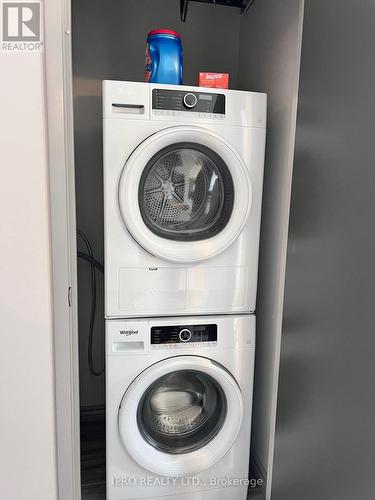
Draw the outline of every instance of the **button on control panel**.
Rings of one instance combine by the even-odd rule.
[[[171,348],[186,345],[196,344],[198,346],[206,347],[213,344],[216,345],[217,339],[217,324],[207,324],[205,325],[188,325],[151,327],[151,343],[152,347],[165,348]]]

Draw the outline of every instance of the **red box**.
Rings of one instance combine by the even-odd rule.
[[[229,73],[219,73],[203,72],[199,72],[199,80],[198,85],[202,87],[228,89],[229,83]]]

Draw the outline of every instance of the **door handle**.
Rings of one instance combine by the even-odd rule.
[[[136,104],[117,103],[112,103],[112,107],[118,108],[129,109],[144,109],[144,105]]]
[[[145,112],[145,106],[141,104],[121,103],[112,103],[112,111],[113,113],[139,115],[143,115]]]

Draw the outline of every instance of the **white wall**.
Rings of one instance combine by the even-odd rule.
[[[269,499],[271,482],[276,413],[276,403],[280,354],[280,350],[289,211],[292,176],[298,91],[300,56],[304,0],[263,0],[255,3],[241,23],[239,87],[268,93],[268,112],[267,135],[259,272],[259,280],[257,304],[257,342],[254,399],[252,451],[257,461],[268,475],[267,494]]]
[[[51,273],[47,158],[46,149],[45,88],[43,54],[5,54],[0,51],[0,105],[1,113],[0,144],[1,166],[0,199],[0,232],[1,236],[0,255],[0,336],[1,340],[0,357],[0,497],[5,500],[53,500],[57,498],[56,486],[54,392],[53,387]]]

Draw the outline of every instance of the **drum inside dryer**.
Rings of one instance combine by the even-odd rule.
[[[200,144],[190,143],[177,143],[162,149],[149,160],[140,179],[138,197],[141,214],[144,222],[153,233],[161,237],[173,240],[188,241],[195,241],[209,238],[215,236],[225,227],[229,220],[232,212],[234,200],[234,190],[232,178],[227,166],[221,157],[211,149]]]

